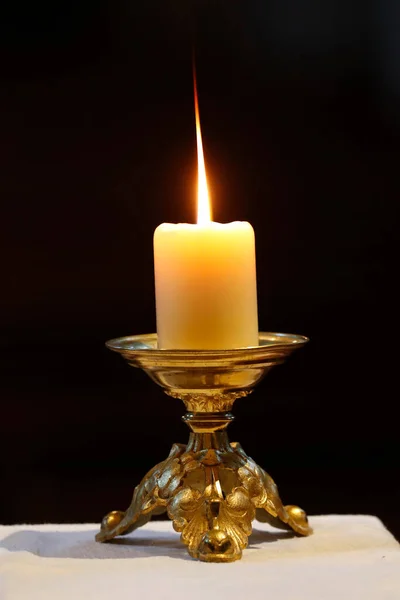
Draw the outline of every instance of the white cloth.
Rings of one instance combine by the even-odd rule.
[[[96,543],[93,538],[98,529],[97,525],[21,525],[0,527],[0,600],[170,600],[270,600],[400,600],[400,545],[375,516],[329,515],[309,518],[315,534],[306,538],[296,537],[256,522],[250,541],[241,561],[225,564],[209,564],[195,561],[188,556],[170,522],[152,522],[128,536],[107,544]]]

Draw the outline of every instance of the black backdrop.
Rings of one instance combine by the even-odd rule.
[[[248,0],[241,2],[168,0],[143,3],[86,0],[14,4],[2,9],[0,122],[2,229],[0,479],[0,523],[99,521],[106,512],[129,505],[133,487],[150,466],[166,456],[173,441],[185,441],[188,433],[180,420],[184,405],[167,397],[141,372],[131,369],[103,347],[105,339],[155,330],[152,234],[159,222],[194,221],[196,164],[191,69],[192,43],[196,49],[200,106],[207,165],[217,221],[250,220],[256,231],[260,328],[307,334],[312,343],[267,378],[252,397],[237,402],[230,434],[277,480],[284,501],[298,503],[311,513],[374,512],[399,536],[398,439],[396,435],[395,338],[395,208],[398,200],[400,57],[398,6],[389,0],[372,1]]]

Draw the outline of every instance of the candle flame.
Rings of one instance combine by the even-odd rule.
[[[198,168],[198,186],[197,193],[198,197],[197,204],[197,224],[204,224],[212,221],[211,206],[208,188],[205,166],[200,121],[195,67],[193,66],[194,96],[196,131],[197,146]]]

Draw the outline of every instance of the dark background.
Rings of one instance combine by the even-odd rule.
[[[395,283],[399,273],[395,259],[396,206],[399,198],[400,78],[399,4],[388,0],[329,0],[163,1],[73,1],[14,3],[2,8],[0,38],[1,57],[0,136],[1,162],[1,313],[0,523],[98,521],[111,509],[128,507],[134,485],[153,464],[166,457],[172,442],[186,440],[188,432],[180,420],[184,405],[164,395],[142,372],[131,369],[103,346],[108,338],[155,330],[152,235],[158,223],[194,221],[196,164],[191,63],[192,44],[196,47],[200,107],[207,165],[216,221],[250,220],[256,232],[260,328],[310,335],[310,344],[267,378],[251,398],[237,402],[230,433],[277,480],[284,502],[301,504],[310,513],[375,513],[400,537],[396,395]]]

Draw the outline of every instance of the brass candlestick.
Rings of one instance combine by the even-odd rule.
[[[120,535],[125,535],[148,522],[153,514],[167,513],[192,557],[206,562],[229,562],[241,558],[242,551],[247,545],[254,518],[283,529],[291,528],[299,535],[308,535],[312,532],[304,511],[295,505],[282,505],[275,483],[271,477],[247,455],[238,443],[229,443],[226,430],[233,417],[230,411],[235,400],[248,395],[272,367],[283,362],[285,358],[308,341],[306,337],[296,335],[275,333],[259,333],[259,346],[226,350],[162,350],[157,348],[157,335],[153,334],[124,337],[107,342],[108,348],[120,353],[131,366],[140,367],[171,396],[183,400],[188,412],[183,418],[191,430],[188,445],[174,444],[167,459],[154,467],[134,490],[133,499],[127,511],[113,511],[105,516],[95,540],[104,543]]]

